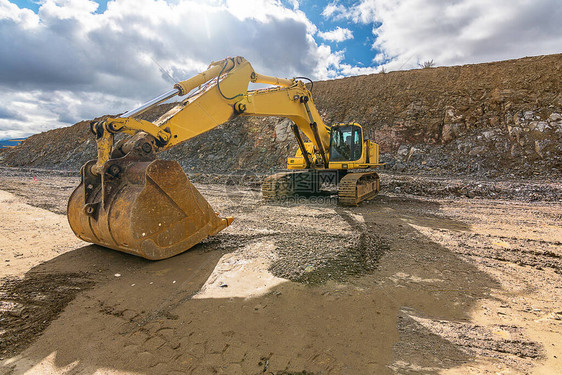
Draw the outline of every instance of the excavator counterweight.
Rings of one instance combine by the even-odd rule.
[[[362,127],[356,123],[337,124],[331,127],[324,124],[313,102],[311,92],[301,80],[279,78],[256,73],[248,61],[241,56],[211,63],[206,71],[175,85],[173,89],[118,117],[91,123],[91,129],[96,137],[98,156],[81,167],[81,184],[73,192],[68,202],[67,215],[71,228],[78,237],[88,242],[154,260],[169,258],[187,250],[229,226],[234,221],[232,217],[221,218],[189,180],[178,161],[158,160],[156,154],[212,129],[237,116],[282,116],[294,121],[293,131],[299,148],[295,157],[287,159],[289,172],[277,174],[266,179],[263,186],[264,200],[282,199],[296,193],[303,180],[310,181],[311,192],[318,192],[325,177],[345,187],[339,194],[342,204],[355,205],[376,195],[379,188],[378,177],[375,172],[354,173],[350,170],[374,168],[378,166],[378,144],[364,139]],[[154,123],[136,118],[142,113],[177,95],[186,97]],[[273,85],[269,88],[250,91],[247,86],[252,82]],[[124,133],[130,136],[114,144],[114,134]]]

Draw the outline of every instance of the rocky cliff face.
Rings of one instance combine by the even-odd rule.
[[[365,131],[381,145],[381,151],[388,170],[439,175],[472,175],[482,177],[559,179],[562,171],[562,54],[491,63],[416,70],[354,77],[314,83],[313,94],[317,106],[326,123],[355,121],[364,125]],[[287,156],[294,154],[297,147],[289,128],[289,120],[278,118],[250,118],[240,117],[164,153],[161,157],[177,159],[187,171],[212,172],[227,172],[239,169],[261,171],[284,168]],[[3,165],[67,169],[77,169],[87,160],[95,158],[95,141],[88,129],[88,122],[81,122],[72,126],[34,135],[15,148],[3,151],[0,155]],[[144,116],[153,121],[170,107],[162,106]]]
[[[326,112],[328,120],[356,120],[369,126],[392,168],[398,170],[421,170],[434,173],[480,174],[489,176],[510,175],[530,177],[537,174],[545,176],[560,173],[562,124],[561,120],[562,94],[562,54],[484,64],[417,70],[350,78],[317,84],[317,105]]]

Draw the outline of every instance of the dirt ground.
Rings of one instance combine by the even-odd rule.
[[[529,202],[478,198],[437,198],[408,195],[393,188],[357,208],[340,208],[330,196],[275,204],[262,203],[259,191],[244,186],[215,184],[197,185],[201,192],[221,214],[237,218],[232,226],[187,252],[167,260],[153,262],[85,243],[74,237],[64,215],[67,198],[79,179],[62,173],[0,169],[0,374],[42,373],[119,374],[419,374],[562,374],[562,207],[559,200]]]

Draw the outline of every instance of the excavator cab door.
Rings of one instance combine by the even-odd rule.
[[[363,143],[363,138],[362,129],[359,125],[351,124],[346,125],[336,125],[332,126],[330,136],[330,149],[329,147],[330,162],[347,162],[356,161],[360,159],[362,155]]]

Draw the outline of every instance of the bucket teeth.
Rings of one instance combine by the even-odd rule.
[[[205,199],[188,179],[177,161],[154,160],[150,161],[128,161],[123,158],[108,161],[104,169],[115,173],[104,173],[97,185],[94,177],[88,171],[92,162],[88,162],[83,169],[81,183],[71,195],[68,205],[68,217],[71,228],[78,237],[88,242],[153,260],[169,258],[191,248],[209,236],[213,235],[224,229],[232,223],[233,218],[220,218]]]

